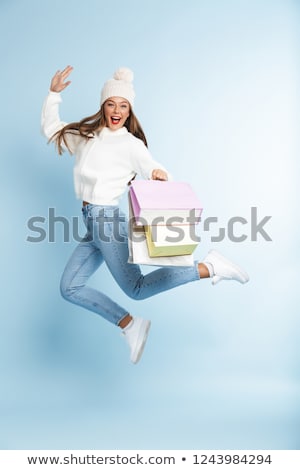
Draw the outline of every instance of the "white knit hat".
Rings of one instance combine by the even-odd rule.
[[[133,108],[135,94],[132,82],[134,75],[132,71],[129,68],[124,67],[120,68],[114,73],[113,78],[106,81],[102,89],[101,94],[101,99],[100,106],[109,98],[115,96],[121,97],[126,99],[130,104]]]

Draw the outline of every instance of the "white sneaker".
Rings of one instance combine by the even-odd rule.
[[[204,264],[208,263],[213,269],[212,282],[213,286],[222,280],[235,280],[243,284],[249,281],[249,277],[247,273],[239,267],[223,256],[216,250],[210,250],[208,254],[203,261],[203,265]]]
[[[130,348],[130,353],[131,351],[130,357],[131,361],[135,364],[138,362],[142,355],[147,338],[151,323],[150,321],[139,317],[134,317],[130,323],[123,329],[122,334],[124,335],[127,342]]]

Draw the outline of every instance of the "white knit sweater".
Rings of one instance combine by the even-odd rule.
[[[74,182],[76,197],[93,204],[102,205],[118,205],[119,199],[128,187],[128,182],[137,174],[146,179],[150,179],[153,169],[159,168],[166,171],[164,167],[153,159],[147,148],[141,140],[135,137],[124,128],[114,131],[105,126],[100,133],[88,141],[77,135],[67,134],[67,141],[71,151],[76,157],[74,168]],[[61,101],[60,93],[49,92],[43,106],[42,115],[42,131],[48,139],[57,131],[67,124],[59,119],[59,105]]]

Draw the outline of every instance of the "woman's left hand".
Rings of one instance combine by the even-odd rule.
[[[154,169],[152,172],[152,174],[151,179],[155,180],[159,180],[166,181],[168,180],[168,176],[166,172],[160,169]]]

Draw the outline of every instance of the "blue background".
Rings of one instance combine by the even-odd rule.
[[[300,449],[299,414],[299,241],[298,206],[299,147],[297,140],[299,125],[299,2],[284,0],[228,0],[120,1],[2,0],[0,5],[2,181],[1,281],[0,402],[0,448],[8,449]],[[27,220],[34,216],[44,216],[46,232],[49,206],[69,220],[80,213],[80,204],[73,195],[72,158],[66,154],[60,159],[40,134],[40,111],[53,73],[68,64],[73,65],[72,84],[64,93],[61,115],[65,121],[76,120],[97,111],[102,84],[119,65],[133,68],[137,95],[135,111],[144,128],[152,155],[169,169],[176,179],[190,182],[203,202],[204,217],[217,216],[220,222],[203,234],[196,254],[201,259],[212,246],[245,267],[252,280],[246,285],[224,282],[214,287],[207,281],[193,283],[138,303],[125,297],[103,266],[91,281],[135,314],[152,319],[152,329],[142,361],[136,366],[130,365],[127,347],[116,328],[100,318],[62,300],[57,289],[63,267],[77,242],[64,243],[62,225],[57,223],[55,242],[29,243]],[[236,225],[236,236],[245,233],[248,240],[236,244],[227,237],[220,243],[210,241],[233,215],[247,218],[248,225]],[[272,239],[269,243],[259,235],[257,241],[251,241],[250,207],[257,207],[259,221],[269,214],[272,218],[265,227]]]

